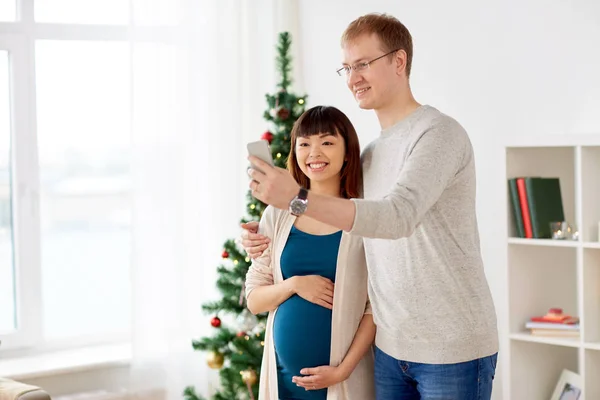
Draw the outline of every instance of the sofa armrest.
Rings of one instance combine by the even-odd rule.
[[[41,389],[38,389],[33,391],[27,392],[19,396],[16,400],[51,400],[51,398],[47,392]]]
[[[0,378],[0,400],[51,400],[50,395],[42,389],[38,387],[9,379]]]

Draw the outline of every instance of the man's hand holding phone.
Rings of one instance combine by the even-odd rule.
[[[270,150],[266,141],[259,141],[248,144],[248,150],[250,154],[248,158],[253,167],[248,172],[252,180],[249,185],[253,196],[264,203],[283,210],[288,210],[291,202],[300,190],[300,186],[286,169],[274,167]]]

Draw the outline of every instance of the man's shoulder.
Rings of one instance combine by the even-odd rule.
[[[454,118],[446,114],[431,106],[427,106],[427,108],[423,113],[422,117],[417,121],[415,123],[414,129],[419,136],[428,133],[438,134],[446,140],[457,140],[465,142],[470,142],[468,134],[465,128]]]
[[[421,117],[417,121],[418,124],[420,122],[425,131],[428,128],[442,128],[446,130],[452,130],[467,134],[466,131],[462,125],[454,118],[449,115],[442,112],[436,108],[431,106],[424,106],[426,107]]]

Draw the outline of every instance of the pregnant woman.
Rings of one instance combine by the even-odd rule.
[[[302,201],[305,193],[301,190],[290,211],[267,207],[260,221],[259,232],[272,239],[267,248],[252,264],[246,277],[246,292],[248,308],[253,313],[269,312],[260,380],[259,400],[324,400],[328,399],[349,400],[374,400],[372,344],[376,333],[367,296],[367,273],[362,238],[353,236],[302,215]],[[297,121],[292,132],[288,170],[302,187],[318,193],[347,198],[358,197],[361,181],[360,148],[355,130],[346,116],[335,107],[317,106],[306,111]]]

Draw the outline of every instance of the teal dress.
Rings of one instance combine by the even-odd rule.
[[[308,391],[292,382],[292,376],[299,376],[302,368],[330,365],[331,330],[332,311],[319,305],[310,302],[297,295],[293,295],[279,306],[274,318],[273,334],[277,365],[279,399],[284,400],[326,400],[327,389]],[[287,279],[293,276],[320,275],[335,282],[338,253],[342,232],[325,235],[314,235],[303,232],[292,226],[289,236],[281,256],[280,262],[283,278]]]

